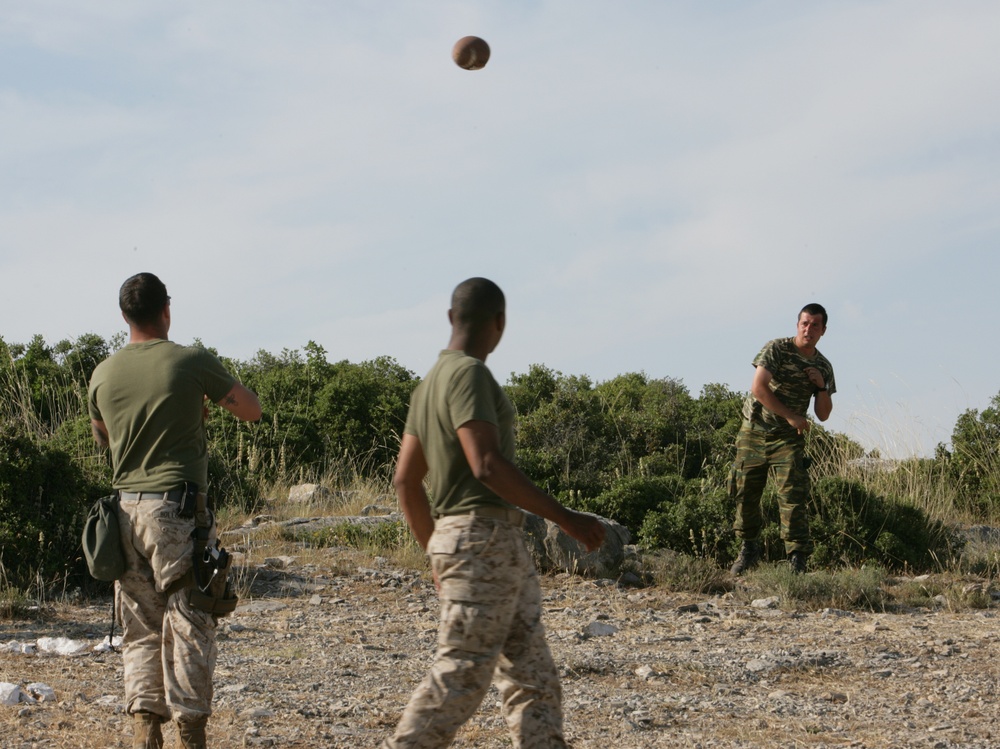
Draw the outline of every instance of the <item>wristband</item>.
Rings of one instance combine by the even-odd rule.
[[[824,386],[825,387],[822,387],[817,389],[817,393],[822,392],[828,392],[828,388]]]

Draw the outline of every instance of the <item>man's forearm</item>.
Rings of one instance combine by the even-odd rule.
[[[795,413],[782,402],[770,389],[766,387],[753,392],[753,394],[762,405],[770,411],[780,417],[786,419],[794,418],[801,415]]]
[[[494,455],[489,459],[487,472],[476,478],[503,499],[511,504],[559,524],[566,522],[568,511],[560,503],[537,487],[515,464],[498,455]]]
[[[816,393],[814,405],[814,413],[819,421],[826,421],[832,413],[833,406],[831,397],[829,391],[822,391]]]
[[[434,529],[434,523],[426,493],[421,484],[416,486],[396,485],[397,493],[402,511],[413,534],[422,549],[426,550],[429,541]]]

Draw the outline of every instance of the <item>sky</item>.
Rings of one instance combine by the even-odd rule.
[[[794,335],[797,311],[809,301],[825,304],[831,320],[819,348],[835,365],[837,392],[828,426],[887,456],[931,455],[966,409],[984,409],[1000,391],[995,308],[1000,253],[1000,3],[897,0],[674,2],[667,0],[466,0],[133,2],[129,0],[0,2],[0,338],[23,344],[39,333],[51,344],[92,332],[107,338],[123,330],[116,294],[125,277],[144,270],[160,275],[172,296],[172,340],[204,343],[237,360],[318,343],[333,361],[390,357],[422,376],[448,341],[447,308],[453,286],[471,276],[489,276],[505,290],[509,312],[505,338],[487,362],[501,382],[535,364],[601,381],[629,371],[682,380],[695,397],[708,382],[748,391],[754,357],[768,339]],[[486,38],[493,53],[485,69],[465,72],[450,60],[453,42],[467,34]]]

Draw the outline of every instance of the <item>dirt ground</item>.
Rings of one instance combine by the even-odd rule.
[[[778,602],[750,604],[746,596],[692,596],[558,575],[544,577],[545,620],[553,653],[562,673],[566,737],[576,749],[615,747],[999,747],[1000,630],[996,608],[952,612],[942,608],[889,613],[835,611],[797,612]],[[410,693],[429,666],[436,637],[437,599],[426,574],[392,568],[388,560],[357,557],[342,550],[328,550],[303,564],[296,559],[244,569],[245,595],[238,610],[220,623],[214,716],[209,727],[211,747],[373,747],[391,732]],[[35,617],[0,621],[0,680],[23,686],[39,681],[55,690],[55,700],[0,708],[0,748],[13,749],[50,747],[92,749],[130,746],[130,725],[123,711],[121,654],[89,650],[78,656],[3,652],[9,642],[34,643],[45,636],[85,639],[95,646],[107,635],[111,600],[46,606]],[[493,690],[458,737],[455,747],[510,747]]]

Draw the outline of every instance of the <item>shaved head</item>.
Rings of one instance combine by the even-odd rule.
[[[475,277],[462,282],[454,290],[451,301],[452,322],[456,329],[474,337],[489,324],[496,320],[497,316],[505,313],[505,298],[501,289],[493,282],[485,278]]]

